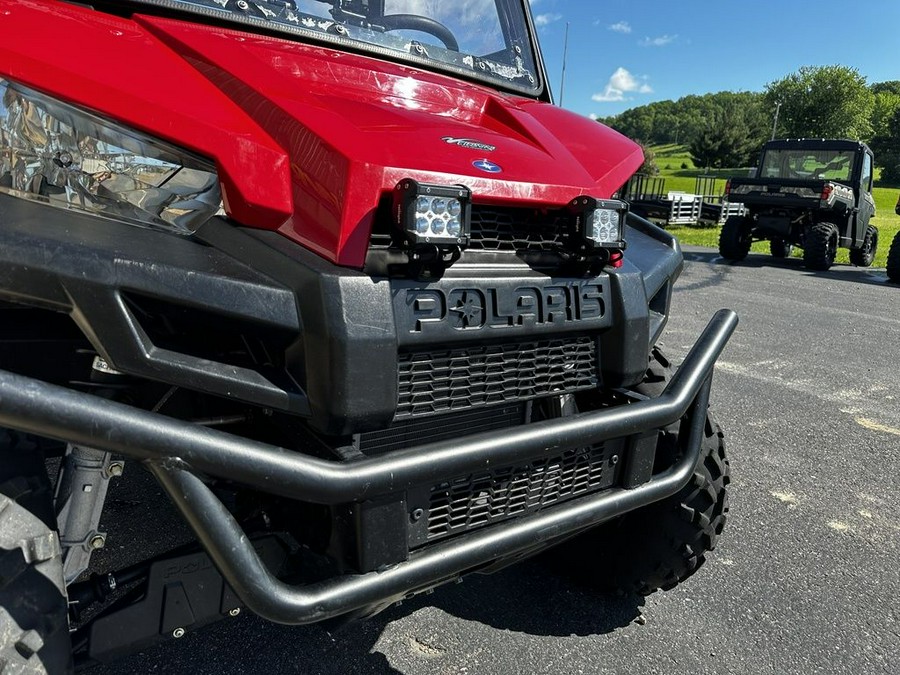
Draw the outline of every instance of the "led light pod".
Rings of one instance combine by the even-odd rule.
[[[412,179],[404,179],[395,187],[393,210],[394,223],[403,233],[408,242],[414,246],[426,245],[447,246],[464,246],[468,244],[470,232],[471,206],[471,191],[463,185],[440,185],[420,183]]]
[[[570,202],[569,209],[575,220],[575,228],[578,247],[587,253],[597,249],[614,249],[623,250],[626,245],[624,237],[624,230],[628,207],[625,202],[617,200],[600,200],[587,196],[580,196]]]

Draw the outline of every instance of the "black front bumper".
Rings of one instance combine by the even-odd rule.
[[[589,279],[558,278],[536,271],[513,256],[504,265],[454,266],[439,280],[382,279],[331,264],[278,233],[242,228],[215,217],[190,239],[46,206],[0,193],[0,299],[67,313],[94,348],[116,371],[303,417],[317,431],[335,437],[382,429],[394,422],[512,402],[522,402],[559,392],[628,386],[639,382],[646,367],[646,355],[664,327],[673,283],[683,259],[672,236],[639,219],[629,220],[630,242],[624,266]],[[445,363],[444,375],[423,377],[418,367]],[[484,375],[484,365],[500,361],[505,369],[501,375]],[[0,366],[16,371],[18,359],[11,358]],[[525,368],[551,376],[528,377]],[[465,382],[474,383],[469,391],[460,391]]]
[[[490,432],[393,452],[377,457],[342,463],[326,461],[155,414],[0,370],[0,425],[146,460],[229,584],[252,611],[276,622],[296,624],[313,622],[394,601],[502,559],[511,558],[677,492],[690,477],[699,456],[714,364],[738,322],[735,313],[722,309],[710,322],[661,396],[631,404],[536,423],[509,433]],[[271,494],[325,504],[359,502],[400,492],[413,486],[481,468],[503,465],[609,439],[633,438],[675,422],[688,414],[690,422],[684,457],[669,470],[632,489],[614,488],[413,551],[406,561],[377,572],[336,577],[309,586],[290,586],[278,580],[267,570],[233,517],[195,472],[232,480]]]

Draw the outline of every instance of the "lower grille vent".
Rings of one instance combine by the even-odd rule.
[[[423,526],[411,529],[411,546],[466,531],[531,511],[536,511],[553,504],[613,486],[616,482],[616,460],[621,453],[622,441],[618,440],[582,449],[568,451],[558,456],[534,461],[523,466],[502,468],[475,474],[432,487],[427,497],[427,519],[423,519]],[[410,495],[411,506],[418,501]]]

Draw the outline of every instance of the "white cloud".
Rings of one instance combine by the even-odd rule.
[[[625,93],[632,93],[647,94],[652,93],[652,89],[646,82],[646,77],[638,79],[623,67],[619,67],[610,78],[603,92],[593,94],[592,100],[600,102],[613,102],[626,100]]]
[[[548,25],[553,22],[560,20],[563,16],[560,14],[546,13],[548,14],[539,14],[534,17],[535,25],[538,27],[543,27]]]
[[[612,24],[608,26],[608,30],[624,34],[629,34],[633,31],[629,23],[625,21],[619,21],[619,22]]]
[[[640,46],[651,47],[660,47],[668,45],[678,38],[678,35],[668,35],[668,34],[653,38],[646,37],[638,43]]]

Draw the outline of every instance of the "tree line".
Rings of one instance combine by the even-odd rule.
[[[763,92],[726,92],[687,96],[675,101],[662,101],[630,109],[621,114],[597,120],[646,145],[671,144],[686,144],[695,166],[706,168],[727,168],[753,165],[764,142],[773,136],[780,138],[848,138],[868,142],[876,154],[876,164],[882,167],[882,181],[900,183],[900,80],[871,84],[856,70],[845,65],[804,67],[786,77],[768,84]]]

